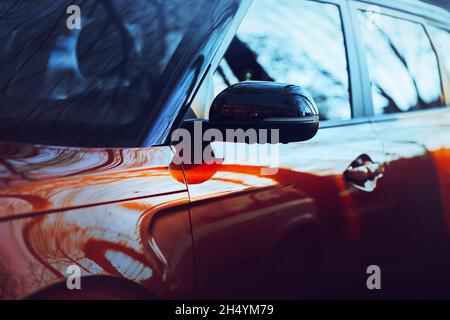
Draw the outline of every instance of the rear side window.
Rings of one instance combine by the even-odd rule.
[[[380,15],[376,20],[368,12],[359,12],[358,17],[360,23],[365,50],[371,84],[372,97],[375,115],[402,112],[438,107],[444,105],[440,76],[436,54],[432,47],[430,40],[423,26],[417,23],[384,15]]]
[[[345,44],[339,7],[331,4],[300,0],[296,1],[288,0],[258,0],[253,2],[226,54],[214,76],[214,90],[216,95],[228,86],[240,81],[253,80],[275,81],[298,85],[309,91],[317,103],[320,113],[321,120],[334,119],[347,119],[351,118],[349,83]]]

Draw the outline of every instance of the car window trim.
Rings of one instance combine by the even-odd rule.
[[[442,90],[444,95],[444,99],[447,105],[450,105],[450,78],[446,69],[446,67],[442,61],[443,56],[447,53],[441,51],[438,45],[436,45],[436,40],[433,36],[433,32],[431,30],[432,26],[434,28],[440,29],[445,32],[448,32],[450,38],[450,23],[447,27],[443,27],[433,24],[435,23],[429,23],[427,22],[424,26],[432,45],[438,60],[438,63],[441,81]]]
[[[428,3],[416,1],[417,2],[409,2],[409,0],[385,1],[387,0],[349,0],[352,6],[358,6],[363,8],[367,8],[369,6],[374,5],[379,7],[383,10],[392,10],[397,13],[404,14],[419,18],[436,23],[447,25],[450,18],[450,12],[447,11],[439,6]]]
[[[450,104],[449,106],[445,106],[437,108],[433,108],[420,110],[415,110],[407,112],[402,113],[398,113],[386,114],[375,116],[370,119],[370,122],[374,123],[392,121],[398,121],[404,119],[414,118],[421,117],[427,117],[434,114],[448,113],[450,110]]]
[[[151,130],[147,130],[142,143],[143,147],[164,146],[168,146],[172,145],[171,140],[172,133],[180,127],[184,118],[186,112],[194,100],[197,93],[200,89],[205,78],[207,77],[208,73],[215,69],[220,62],[227,48],[239,26],[246,14],[251,4],[251,0],[241,0],[241,4],[235,14],[231,25],[228,30],[228,34],[223,37],[219,46],[211,56],[210,62],[208,64],[197,76],[193,86],[191,92],[184,102],[177,107],[175,118],[170,128],[165,135],[160,134],[161,138],[156,139],[152,137]],[[153,127],[160,125],[156,123]]]
[[[359,123],[359,119],[366,117],[365,108],[364,95],[361,89],[361,77],[359,63],[359,56],[356,43],[349,2],[345,0],[308,0],[308,1],[335,5],[338,9],[341,21],[341,30],[343,37],[347,65],[348,87],[349,100],[351,115],[351,119],[337,119],[321,120],[319,127],[322,128],[339,126],[351,123]]]

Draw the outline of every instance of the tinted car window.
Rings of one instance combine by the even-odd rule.
[[[432,108],[443,105],[443,97],[437,60],[435,53],[423,26],[417,23],[380,14],[375,20],[370,12],[359,12],[358,17],[362,31],[362,37],[364,42],[369,75],[371,82],[373,106],[375,114],[385,114]]]
[[[0,71],[0,139],[7,139],[14,134],[26,141],[52,144],[62,142],[68,145],[86,145],[115,146],[115,140],[124,141],[126,135],[133,136],[141,128],[140,124],[150,112],[152,95],[160,93],[162,75],[180,44],[194,29],[192,23],[200,23],[198,17],[210,2],[206,0],[174,0],[168,1],[146,0],[59,1],[51,0],[30,1],[16,0],[0,0],[0,60],[2,67]],[[65,23],[69,16],[66,11],[70,5],[78,5],[81,10],[82,29],[70,30]],[[48,134],[43,138],[38,138],[44,131]]]
[[[226,54],[215,74],[214,80],[215,94],[219,93],[226,87],[239,81],[254,80],[276,81],[298,85],[309,91],[318,105],[321,119],[351,119],[351,113],[346,53],[339,8],[335,5],[301,0],[259,0],[253,2]]]

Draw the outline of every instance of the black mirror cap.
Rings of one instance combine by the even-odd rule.
[[[245,81],[231,86],[220,93],[213,101],[209,114],[208,128],[217,128],[223,132],[227,129],[241,129],[245,130],[252,129],[279,129],[279,142],[283,143],[296,142],[308,140],[315,136],[319,127],[319,114],[318,109],[313,99],[305,90],[298,86],[281,83],[261,81]]]
[[[309,121],[319,117],[318,109],[312,97],[303,89],[299,86],[281,83],[262,81],[245,81],[231,86],[220,93],[213,101],[209,114],[209,121],[220,122],[257,122],[275,120],[304,120]]]

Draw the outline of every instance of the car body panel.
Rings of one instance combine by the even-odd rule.
[[[387,278],[392,285],[401,288],[408,288],[408,294],[421,292],[422,296],[447,297],[450,280],[447,269],[450,265],[449,250],[449,214],[450,178],[449,171],[450,113],[448,108],[414,112],[403,115],[394,115],[378,118],[373,125],[384,145],[387,157],[386,178],[400,208],[394,215],[385,215],[384,219],[389,219],[390,225],[377,225],[376,234],[382,234],[390,243],[390,251],[378,256],[371,255],[373,259],[378,259],[383,266],[387,266],[391,271]],[[372,248],[378,245],[374,242]]]
[[[436,214],[435,219],[444,219],[447,223],[441,220],[443,226],[449,227],[449,209],[446,200],[449,199],[450,185],[448,149],[450,145],[450,109],[448,108],[409,113],[405,115],[394,116],[380,117],[373,125],[385,147],[388,163],[392,164],[388,170],[391,177],[396,180],[396,184],[399,191],[405,193],[399,198],[408,201],[421,200],[429,205],[422,208],[427,213],[426,217],[431,218],[431,214]]]
[[[171,177],[168,167],[172,159],[173,154],[170,147],[125,149],[84,149],[57,147],[49,147],[2,143],[0,147],[1,152],[0,157],[1,168],[0,175],[0,203],[4,209],[1,213],[1,219],[33,212],[51,211],[82,206],[87,206],[142,197],[156,196],[161,193],[171,193],[186,190],[186,186]],[[157,184],[162,188],[154,188]]]
[[[69,265],[81,266],[83,276],[104,275],[124,278],[146,286],[155,296],[170,297],[185,295],[193,290],[194,278],[191,233],[187,206],[188,196],[184,179],[169,169],[173,154],[171,147],[161,147],[123,150],[85,149],[21,146],[4,142],[1,146],[2,180],[1,197],[0,250],[2,258],[0,272],[2,280],[0,294],[1,298],[22,298],[66,279]]]
[[[221,150],[227,150],[223,143],[212,145],[218,158],[223,157],[223,162],[216,165],[216,173],[208,180],[198,183],[188,183],[202,170],[194,168],[185,169],[192,204],[191,213],[199,292],[205,296],[233,297],[240,288],[264,272],[263,267],[273,263],[274,252],[284,246],[284,250],[294,252],[298,243],[287,244],[281,241],[291,233],[300,231],[303,225],[314,225],[323,230],[326,243],[332,246],[335,253],[348,254],[360,246],[363,230],[369,226],[362,225],[366,216],[392,209],[395,205],[395,198],[386,195],[382,178],[373,194],[354,188],[344,180],[343,173],[353,160],[365,152],[375,161],[383,163],[385,158],[382,144],[377,138],[370,124],[362,124],[349,127],[339,127],[320,130],[311,141],[275,145],[280,150],[274,153],[279,157],[279,169],[261,165],[266,159],[255,157],[236,146],[236,154],[224,152],[219,156]],[[341,259],[343,263],[347,263],[346,259]]]

